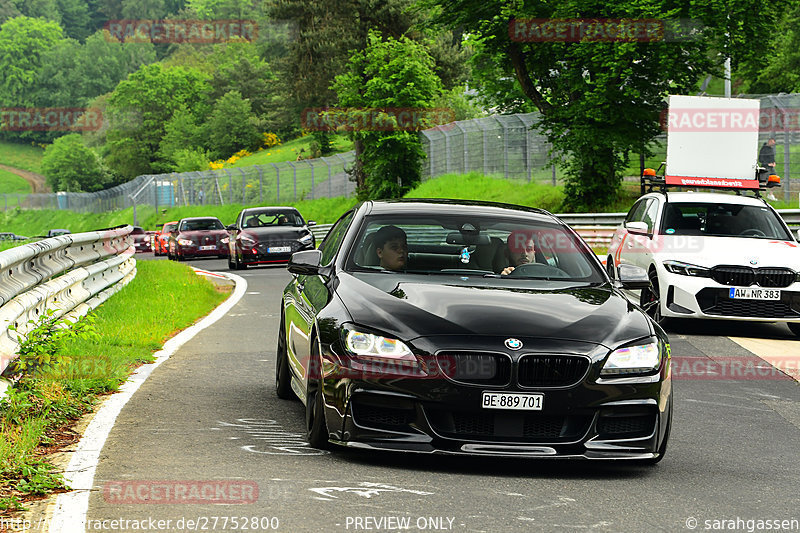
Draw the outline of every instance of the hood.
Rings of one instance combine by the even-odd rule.
[[[252,235],[260,240],[277,239],[297,239],[311,232],[304,226],[265,226],[267,227],[243,228],[242,232]]]
[[[355,323],[374,328],[410,342],[415,338],[445,335],[469,335],[568,340],[614,347],[653,334],[647,316],[608,285],[594,286],[562,284],[560,288],[534,289],[528,281],[512,285],[510,280],[487,279],[435,278],[431,281],[420,275],[375,273],[341,273],[336,291]]]
[[[794,242],[766,239],[728,237],[684,236],[658,235],[648,246],[659,260],[675,260],[710,268],[719,265],[739,265],[757,267],[786,267],[796,270],[800,267],[800,245]],[[755,265],[750,261],[757,261]]]

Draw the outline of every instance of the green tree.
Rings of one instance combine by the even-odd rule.
[[[370,32],[366,49],[353,55],[344,74],[336,77],[334,87],[338,95],[340,106],[344,108],[402,108],[413,109],[430,108],[442,92],[442,84],[435,72],[435,62],[424,45],[405,37],[397,39],[390,37],[383,41],[377,32]],[[396,123],[387,131],[354,131],[352,135],[355,142],[357,162],[355,172],[358,194],[360,199],[385,198],[396,198],[415,187],[421,178],[421,165],[425,155],[417,132],[406,130]],[[389,116],[383,116],[388,122],[393,119]],[[419,123],[420,129],[428,125]]]
[[[67,36],[82,41],[93,32],[91,17],[89,13],[89,6],[85,0],[57,0],[56,4],[61,17],[61,24]]]
[[[766,36],[770,43],[768,50],[741,64],[737,72],[737,77],[742,83],[740,89],[752,93],[789,93],[800,92],[800,4],[796,3],[787,8],[786,12],[777,25],[775,30]]]
[[[203,143],[201,127],[197,125],[195,116],[185,107],[176,110],[165,126],[165,134],[160,143],[159,154],[162,159],[170,162],[173,166],[176,162],[176,154],[187,149],[195,149],[200,147]]]
[[[108,111],[113,116],[137,117],[133,123],[126,121],[127,127],[113,127],[108,133],[108,148],[107,163],[116,174],[129,179],[139,174],[158,172],[168,170],[170,165],[158,155],[159,146],[165,133],[165,126],[178,108],[190,108],[196,117],[204,117],[207,109],[205,102],[209,88],[206,77],[196,70],[179,67],[166,69],[161,64],[151,64],[143,67],[118,84],[108,101]]]
[[[94,151],[84,145],[80,135],[74,133],[60,137],[46,148],[42,161],[41,167],[47,179],[48,184],[53,191],[90,192],[103,189],[107,181],[107,176],[100,158]]]
[[[41,64],[42,56],[64,37],[59,25],[51,21],[23,16],[8,20],[0,26],[0,96],[0,107],[15,107],[32,105],[31,94],[35,86],[36,76]]]
[[[260,142],[263,123],[257,119],[253,113],[250,101],[242,97],[241,93],[235,90],[227,93],[217,100],[203,128],[203,135],[212,158],[227,157],[242,149],[254,149]]]
[[[779,0],[765,4],[756,0],[717,0],[709,2],[684,1],[667,3],[662,0],[627,0],[610,3],[599,3],[593,0],[563,0],[556,2],[485,0],[422,0],[434,12],[431,22],[462,30],[474,38],[485,69],[476,72],[499,100],[495,105],[508,109],[528,101],[542,113],[539,127],[554,145],[555,150],[566,155],[567,192],[566,207],[593,209],[610,203],[616,197],[628,152],[648,152],[648,145],[659,131],[658,119],[666,94],[691,92],[704,72],[721,73],[722,55],[732,56],[734,65],[763,53],[768,43],[763,36],[769,33],[787,0]],[[574,42],[528,42],[510,39],[512,20],[590,18],[689,19],[697,21],[703,29],[681,42],[660,41]],[[513,78],[514,85],[496,83],[498,78]]]

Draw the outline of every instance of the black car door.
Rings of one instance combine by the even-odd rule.
[[[311,335],[317,314],[330,300],[329,280],[319,275],[297,275],[287,288],[284,295],[284,307],[286,334],[289,362],[298,376],[306,380],[311,350]],[[337,221],[324,239],[319,248],[322,253],[321,265],[327,266],[334,262],[345,234],[352,220],[354,212],[348,212]]]

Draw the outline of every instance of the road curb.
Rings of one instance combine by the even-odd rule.
[[[168,340],[160,350],[154,354],[156,360],[151,364],[141,365],[120,388],[118,392],[109,396],[101,405],[94,415],[72,456],[64,475],[66,482],[73,488],[70,492],[59,494],[54,503],[48,506],[48,514],[51,508],[53,513],[42,521],[47,525],[45,531],[64,533],[84,533],[90,494],[93,488],[94,477],[100,454],[117,417],[125,405],[142,384],[159,365],[170,358],[177,350],[202,330],[212,325],[230,311],[247,292],[247,282],[243,277],[230,273],[212,273],[220,277],[225,277],[236,284],[232,295],[199,322],[182,331]]]

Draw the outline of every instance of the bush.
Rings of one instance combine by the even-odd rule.
[[[102,190],[108,181],[109,177],[99,156],[91,149],[85,146],[79,134],[73,133],[58,138],[45,151],[42,161],[41,168],[47,179],[48,184],[53,191],[88,192]]]

